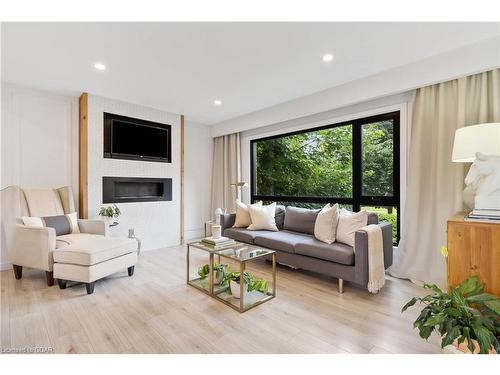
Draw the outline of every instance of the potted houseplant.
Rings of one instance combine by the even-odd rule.
[[[227,265],[219,264],[214,264],[213,266],[214,278],[214,284],[217,285],[221,284],[224,280]],[[201,279],[205,279],[209,274],[209,264],[206,264],[198,268],[198,275],[199,275]]]
[[[115,205],[117,204],[114,204],[110,206],[102,206],[100,210],[99,215],[110,225],[114,223],[115,219],[119,217],[121,213],[120,209]]]
[[[244,289],[243,287],[244,294],[255,290],[265,294],[268,290],[268,284],[265,279],[261,279],[255,278],[248,272],[243,272]],[[240,272],[226,272],[223,284],[229,284],[230,290],[232,295],[236,298],[240,299]]]
[[[427,339],[435,330],[441,337],[441,347],[444,348],[449,345],[454,345],[461,350],[473,353],[500,353],[500,299],[493,295],[484,292],[484,284],[478,283],[478,276],[473,276],[456,287],[449,288],[449,292],[445,292],[435,285],[426,284],[424,288],[431,290],[431,293],[423,297],[415,297],[402,307],[402,313],[418,302],[425,305],[413,326],[418,329],[420,337]]]

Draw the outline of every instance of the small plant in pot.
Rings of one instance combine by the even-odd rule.
[[[261,279],[255,278],[248,272],[243,272],[244,289],[243,287],[244,294],[255,290],[265,294],[268,292],[268,284],[265,279]],[[229,283],[230,290],[232,295],[236,298],[240,299],[240,272],[232,272],[230,271],[226,273],[223,284]]]
[[[213,266],[214,278],[214,284],[217,285],[221,284],[225,279],[226,269],[227,265],[221,264],[214,264]],[[199,275],[201,279],[205,279],[209,274],[209,264],[206,264],[198,268],[198,275]]]
[[[493,295],[484,292],[484,284],[479,283],[476,275],[464,281],[457,287],[450,287],[448,293],[443,292],[440,288],[433,284],[427,284],[423,287],[433,292],[423,297],[413,297],[402,309],[402,313],[418,302],[425,305],[420,314],[414,323],[414,327],[418,329],[420,337],[427,340],[435,330],[441,337],[441,347],[444,348],[449,345],[454,345],[462,351],[485,354],[490,353],[500,353],[500,299]]]
[[[120,210],[116,205],[117,204],[114,204],[110,206],[102,206],[100,210],[99,214],[108,224],[112,224],[114,223],[116,218],[117,218],[121,215],[121,211]]]

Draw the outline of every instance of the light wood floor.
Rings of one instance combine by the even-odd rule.
[[[57,286],[46,287],[44,272],[25,269],[22,280],[15,280],[12,271],[1,271],[1,348],[50,347],[57,353],[349,353],[440,353],[438,340],[434,336],[427,342],[421,339],[411,326],[418,313],[417,309],[401,314],[401,306],[414,295],[422,295],[424,290],[406,281],[389,278],[383,290],[375,296],[344,283],[345,293],[341,296],[337,291],[336,280],[282,267],[278,267],[278,289],[276,298],[242,314],[185,284],[185,248],[179,247],[142,252],[133,277],[129,278],[125,271],[97,282],[94,294],[87,296],[83,284],[61,290]],[[258,262],[253,265],[252,271],[258,274],[270,271],[270,265]]]

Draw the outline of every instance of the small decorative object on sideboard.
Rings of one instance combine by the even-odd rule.
[[[115,226],[119,224],[116,220],[121,214],[121,213],[120,209],[114,204],[112,205],[108,206],[102,206],[100,210],[99,215],[111,226]]]
[[[498,123],[485,123],[463,127],[456,130],[455,135],[452,156],[452,161],[462,163],[473,163],[465,179],[464,203],[471,208],[483,210],[500,210],[500,122]]]
[[[435,285],[424,284],[424,288],[432,290],[432,294],[422,297],[413,297],[402,309],[402,313],[418,302],[425,305],[420,314],[414,323],[414,327],[418,329],[420,337],[427,340],[434,331],[440,335],[442,348],[453,345],[462,351],[473,353],[490,354],[500,353],[500,299],[493,295],[484,293],[484,284],[479,283],[477,276],[473,276],[456,287],[450,287],[448,294]]]

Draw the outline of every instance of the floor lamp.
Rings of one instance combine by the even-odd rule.
[[[229,186],[234,187],[235,191],[235,200],[239,198],[240,198],[241,201],[241,195],[243,187],[247,187],[249,183],[242,181],[238,182],[229,184],[231,185]],[[238,196],[238,188],[240,192],[239,197]]]

